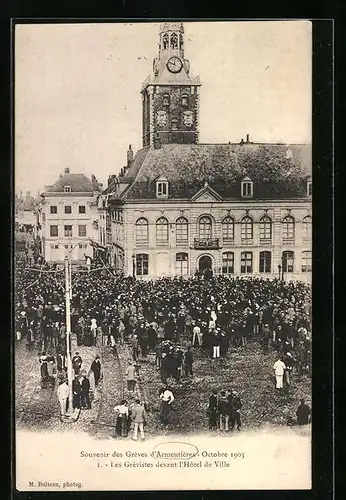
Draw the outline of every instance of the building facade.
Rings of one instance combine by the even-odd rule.
[[[21,191],[20,196],[15,195],[15,221],[18,226],[27,229],[31,228],[33,232],[36,232],[37,226],[37,213],[38,205],[37,201],[31,195],[29,190],[24,197]]]
[[[128,152],[127,164],[118,177],[113,176],[107,189],[107,205],[111,223],[112,243],[121,248],[123,259],[115,262],[115,266],[126,274],[142,279],[166,276],[188,276],[209,268],[216,274],[235,276],[258,276],[311,281],[311,239],[312,226],[311,203],[312,190],[311,173],[311,146],[307,144],[263,144],[252,142],[248,133],[239,143],[217,144],[202,144],[198,143],[199,99],[201,84],[198,77],[191,77],[189,62],[184,57],[184,32],[182,23],[164,23],[160,28],[158,57],[154,60],[153,73],[145,81],[142,88],[143,119],[143,148],[132,157]]]
[[[74,262],[85,262],[86,256],[93,257],[92,241],[98,240],[98,234],[97,225],[98,221],[97,204],[97,197],[102,187],[93,175],[91,180],[83,174],[72,174],[67,167],[62,176],[51,186],[46,186],[44,191],[41,195],[40,219],[42,248],[43,257],[48,262],[63,262],[66,255]]]

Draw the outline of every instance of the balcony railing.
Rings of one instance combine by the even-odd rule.
[[[203,239],[195,238],[194,241],[194,249],[200,250],[207,249],[220,249],[219,238],[213,239]]]

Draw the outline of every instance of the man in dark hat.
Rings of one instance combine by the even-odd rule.
[[[209,397],[208,408],[208,414],[209,420],[208,424],[210,430],[214,430],[217,428],[218,406],[217,390],[215,388],[210,395]]]
[[[300,404],[297,409],[296,413],[297,417],[297,421],[298,425],[306,425],[310,423],[311,414],[311,410],[309,406],[305,404],[305,400],[301,398],[300,403]]]
[[[240,431],[241,429],[241,422],[240,411],[242,407],[241,399],[240,398],[237,392],[238,391],[232,390],[231,393],[231,399],[230,403],[231,407],[230,409],[231,417],[230,426],[232,431],[234,429],[235,425],[237,426],[237,430]]]

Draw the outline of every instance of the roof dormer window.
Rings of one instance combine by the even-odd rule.
[[[252,180],[248,177],[246,177],[242,180],[241,185],[241,197],[246,198],[252,198],[253,194],[253,184]]]
[[[307,194],[308,196],[312,196],[312,182],[313,181],[309,180],[307,182]]]
[[[64,188],[64,192],[66,193],[70,193],[71,191],[71,186],[69,185],[65,185]]]
[[[168,197],[168,190],[169,186],[168,185],[168,181],[165,179],[158,179],[156,182],[156,194],[157,198],[163,199],[167,199]]]

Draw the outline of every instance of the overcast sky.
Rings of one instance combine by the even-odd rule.
[[[66,166],[74,173],[95,174],[99,181],[106,183],[109,174],[117,174],[126,161],[126,151],[130,143],[135,151],[141,148],[141,83],[151,73],[153,58],[157,56],[159,24],[140,23],[128,24],[109,23],[105,24],[65,24],[17,25],[15,36],[15,172],[16,190],[30,191],[34,194],[56,180]],[[311,23],[306,21],[261,21],[257,22],[185,23],[185,56],[191,62],[191,73],[201,77],[200,142],[237,142],[248,133],[254,142],[269,142],[302,143],[311,141]]]

